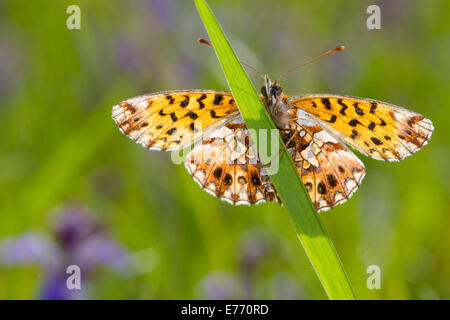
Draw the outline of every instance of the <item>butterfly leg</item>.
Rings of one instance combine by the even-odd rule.
[[[277,99],[275,103],[275,105],[272,112],[271,113],[269,109],[269,113],[270,113],[272,117],[274,116],[279,106],[279,103],[281,99],[281,94]]]

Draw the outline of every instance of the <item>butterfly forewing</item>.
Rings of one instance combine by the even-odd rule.
[[[432,122],[421,115],[400,107],[378,101],[347,96],[327,95],[313,95],[291,96],[286,98],[286,104],[304,110],[320,121],[321,125],[343,141],[368,156],[376,159],[390,161],[399,161],[415,152],[425,145],[431,136],[433,129]]]
[[[185,147],[201,137],[207,131],[219,127],[239,114],[237,106],[230,92],[206,90],[189,90],[187,91],[171,91],[151,94],[129,99],[117,104],[113,107],[112,116],[123,133],[142,145],[151,149],[164,150],[175,150]]]

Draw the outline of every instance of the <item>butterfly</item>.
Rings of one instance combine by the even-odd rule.
[[[277,81],[273,82],[265,75],[260,97],[277,127],[309,195],[317,211],[326,210],[347,200],[356,191],[365,175],[365,166],[347,145],[371,158],[386,161],[400,161],[422,148],[429,140],[434,129],[431,121],[418,113],[384,102],[356,97],[327,94],[307,94],[295,96],[286,96]],[[136,142],[152,150],[179,150],[199,141],[185,158],[185,165],[189,173],[204,190],[232,204],[254,204],[266,201],[280,201],[266,168],[262,162],[231,92],[208,90],[176,90],[149,94],[129,99],[112,106],[112,116],[121,131]]]

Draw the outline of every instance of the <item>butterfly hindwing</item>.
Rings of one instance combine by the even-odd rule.
[[[292,130],[281,132],[284,142],[291,141],[287,146],[288,151],[293,159],[305,187],[317,211],[326,210],[347,200],[359,186],[365,174],[365,169],[363,163],[344,145],[328,132],[307,116],[305,116],[296,120],[296,124]],[[297,135],[292,139],[290,139],[292,134]]]
[[[278,197],[267,171],[260,159],[246,127],[241,118],[228,122],[222,129],[217,130],[201,143],[197,144],[185,159],[185,164],[189,172],[202,188],[208,192],[233,204],[252,204],[267,201],[277,201]],[[365,172],[364,166],[359,159],[340,142],[310,119],[309,122],[304,121],[298,124],[299,135],[288,144],[288,151],[293,159],[298,171],[312,201],[317,210],[326,210],[348,199],[360,184]],[[281,131],[284,142],[288,141],[293,131]]]
[[[123,133],[135,141],[150,149],[163,150],[174,150],[183,148],[200,138],[204,131],[219,127],[239,114],[237,106],[231,94],[227,92],[208,90],[184,90],[163,92],[145,95],[129,99],[115,105],[112,111],[112,116]]]
[[[251,140],[250,136],[242,118],[227,123],[222,129],[218,129],[201,142],[199,142],[187,156],[185,160],[185,165],[188,171],[199,185],[208,192],[232,204],[254,204],[266,201],[272,201],[276,200],[276,192],[271,182],[267,171],[260,160],[255,146]]]
[[[355,97],[323,94],[315,94],[311,95],[291,96],[286,98],[286,104],[304,110],[320,121],[320,124],[343,141],[366,155],[375,159],[390,161],[400,161],[423,147],[431,137],[433,126],[430,120],[409,110],[383,102]]]

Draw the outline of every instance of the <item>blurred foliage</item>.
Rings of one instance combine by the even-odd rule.
[[[195,39],[206,34],[192,1],[147,0],[117,1],[105,0],[55,1],[2,0],[0,4],[0,156],[0,239],[27,231],[47,228],[48,211],[61,204],[74,203],[88,207],[108,228],[111,235],[131,252],[136,252],[142,265],[138,273],[124,278],[104,269],[98,271],[90,289],[92,298],[180,299],[216,297],[210,291],[224,282],[233,287],[223,297],[324,299],[325,294],[298,242],[284,209],[276,204],[234,207],[210,196],[199,188],[181,165],[173,165],[169,153],[149,151],[133,143],[119,132],[110,115],[112,105],[127,98],[149,92],[189,88],[228,89],[213,50],[197,46]],[[285,77],[282,84],[286,94],[330,92],[372,98],[403,106],[425,115],[434,121],[435,132],[428,146],[402,163],[385,163],[362,157],[368,171],[365,180],[351,200],[321,215],[360,299],[450,299],[450,233],[445,231],[450,222],[448,199],[450,186],[449,147],[450,64],[448,57],[450,46],[449,1],[382,1],[337,0],[331,1],[252,1],[209,0],[239,57],[274,77],[289,68],[343,43],[347,50]],[[0,299],[35,298],[43,275],[38,267],[0,267]],[[371,264],[380,265],[382,273],[382,290],[368,290],[366,268]],[[368,30],[366,9],[371,3],[381,6],[382,30]],[[81,7],[81,30],[68,30],[66,7],[75,3]],[[252,73],[256,86],[261,80]]]

